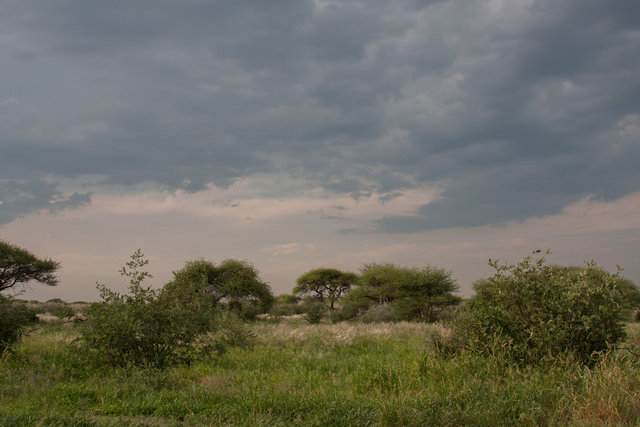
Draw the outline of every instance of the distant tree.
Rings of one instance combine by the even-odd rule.
[[[217,266],[207,260],[201,260],[190,261],[180,270],[174,273],[174,279],[165,285],[162,291],[168,297],[181,295],[183,301],[189,299],[185,297],[206,301],[213,306],[226,303],[231,310],[250,316],[256,312],[267,312],[273,303],[274,298],[268,285],[261,280],[257,269],[246,261],[231,259],[226,259]]]
[[[217,268],[217,276],[213,278],[212,289],[235,311],[247,310],[249,306],[259,307],[261,312],[266,312],[274,302],[274,298],[268,285],[260,279],[258,270],[253,265],[246,261],[233,259],[226,259],[219,264]]]
[[[41,259],[24,249],[1,240],[0,241],[0,291],[12,288],[15,286],[22,286],[30,282],[37,282],[49,286],[54,286],[58,284],[58,280],[54,273],[60,267],[59,263],[50,259]]]
[[[435,321],[443,309],[459,304],[461,298],[453,294],[459,288],[449,272],[430,266],[409,268],[388,264],[368,264],[363,267],[358,285],[350,299],[353,304],[359,304],[364,307],[379,304],[390,304],[399,320],[412,320],[419,319],[430,322]]]
[[[337,269],[323,268],[319,268],[308,272],[298,278],[297,283],[293,291],[296,295],[309,295],[315,297],[327,305],[328,308],[333,311],[335,302],[343,295],[350,290],[357,280],[357,275],[353,273],[343,272]]]

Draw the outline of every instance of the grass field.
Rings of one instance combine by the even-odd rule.
[[[441,326],[416,323],[403,323],[312,325],[299,320],[275,323],[257,322],[251,325],[255,337],[252,347],[231,348],[224,354],[187,366],[178,366],[159,370],[151,369],[98,367],[73,350],[73,341],[78,335],[75,328],[61,322],[39,325],[27,335],[13,353],[4,355],[0,362],[0,426],[42,425],[249,425],[253,426],[304,425],[487,425],[640,425],[640,326],[630,324],[627,349],[606,354],[599,366],[589,369],[568,361],[559,361],[555,365],[530,369],[517,369],[498,360],[465,354],[446,359],[436,356],[430,346],[429,335]]]

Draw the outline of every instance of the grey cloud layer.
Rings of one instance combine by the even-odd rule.
[[[588,194],[612,199],[639,189],[640,31],[640,5],[637,1],[505,1],[500,11],[483,1],[367,1],[171,2],[167,1],[87,3],[79,0],[38,2],[6,1],[0,8],[0,128],[1,223],[48,205],[53,193],[65,191],[51,180],[95,174],[107,177],[105,183],[132,185],[147,182],[196,192],[212,181],[223,186],[248,173],[283,171],[314,185],[364,198],[371,191],[395,193],[419,184],[436,183],[444,188],[441,199],[423,207],[417,217],[387,217],[377,224],[384,231],[411,231],[431,228],[480,225],[552,213]],[[21,203],[10,189],[21,185]]]

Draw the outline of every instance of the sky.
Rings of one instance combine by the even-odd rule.
[[[640,19],[638,0],[373,0],[167,1],[6,0],[0,3],[0,238],[61,263],[57,288],[29,285],[22,297],[33,299],[97,300],[96,281],[122,291],[127,284],[117,271],[138,247],[147,255],[153,286],[162,287],[187,260],[237,258],[252,262],[275,294],[290,293],[298,276],[313,268],[330,267],[356,272],[366,263],[389,262],[407,266],[431,265],[451,271],[465,297],[472,294],[472,281],[490,275],[489,257],[512,263],[538,249],[551,249],[550,263],[579,265],[593,259],[611,272],[621,265],[625,276],[640,284]]]

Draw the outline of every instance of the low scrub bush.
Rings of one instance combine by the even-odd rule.
[[[15,301],[11,298],[0,295],[0,354],[8,349],[19,340],[26,326],[37,321],[36,313],[26,307],[24,303]]]
[[[235,313],[227,311],[219,311],[216,315],[215,319],[217,324],[217,330],[214,335],[217,349],[222,349],[229,347],[252,348],[256,340],[256,336],[248,325]]]
[[[198,340],[199,335],[212,330],[214,323],[214,309],[197,298],[187,298],[177,299],[142,285],[143,280],[152,275],[139,269],[149,262],[143,259],[143,254],[138,250],[122,270],[121,274],[130,278],[129,295],[122,295],[109,289],[103,285],[98,286],[103,301],[92,305],[87,314],[87,321],[82,324],[82,334],[87,345],[110,363],[114,365],[139,365],[160,367],[170,363],[188,361],[193,356],[199,355],[208,347]]]
[[[528,256],[515,265],[499,266],[497,262],[489,262],[496,270],[494,276],[478,281],[473,285],[477,294],[463,306],[453,323],[456,339],[469,349],[478,353],[495,355],[523,365],[533,365],[546,361],[551,361],[564,354],[584,363],[594,362],[597,352],[601,352],[624,337],[623,321],[625,316],[623,309],[623,294],[617,285],[620,281],[619,275],[606,272],[592,262],[587,264],[585,268],[567,268],[545,265],[544,257],[536,260]]]
[[[386,322],[390,322],[396,320],[396,312],[393,306],[387,302],[383,304],[379,304],[372,306],[363,313],[357,318],[361,321],[365,323]]]
[[[310,300],[305,302],[303,308],[305,314],[304,316],[307,321],[312,324],[317,324],[321,322],[325,315],[327,311],[327,307],[323,302],[316,300]]]

